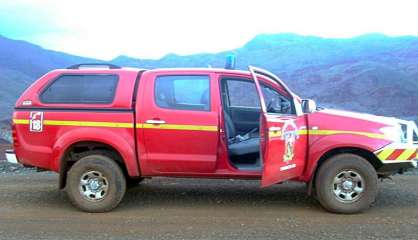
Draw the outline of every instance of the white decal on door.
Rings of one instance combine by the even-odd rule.
[[[296,167],[296,164],[289,164],[291,165],[287,165],[280,168],[280,171],[285,171]]]
[[[284,125],[282,131],[282,140],[284,140],[284,150],[283,161],[287,163],[294,159],[294,146],[296,141],[299,136],[298,134],[298,130],[296,124],[292,121],[287,121]]]

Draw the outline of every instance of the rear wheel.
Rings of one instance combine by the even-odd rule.
[[[376,198],[378,188],[377,185],[377,174],[373,166],[366,160],[358,155],[350,154],[340,154],[329,159],[320,167],[316,179],[316,189],[317,197],[322,206],[330,212],[339,213],[344,213],[348,214],[361,212],[369,208]]]
[[[73,205],[86,212],[106,212],[111,210],[119,204],[125,194],[126,188],[126,181],[122,170],[116,162],[103,154],[93,153],[78,160],[71,168],[68,174],[67,183],[67,193]]]

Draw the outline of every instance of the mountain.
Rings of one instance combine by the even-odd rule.
[[[246,69],[249,64],[265,68],[275,73],[287,83],[299,96],[316,100],[319,105],[357,111],[404,118],[418,120],[418,41],[418,37],[412,36],[391,37],[380,34],[369,34],[353,38],[341,39],[324,38],[312,36],[302,36],[294,34],[263,34],[257,36],[240,48],[215,54],[205,53],[183,56],[169,54],[158,60],[138,59],[127,56],[120,56],[112,60],[111,63],[126,66],[144,68],[171,67],[223,67],[227,55],[232,54],[236,55],[238,69]],[[100,62],[100,60],[81,57],[45,49],[27,42],[8,39],[0,36],[0,115],[0,120],[9,120],[14,102],[24,89],[36,79],[52,69],[63,68],[73,64],[87,62]]]
[[[35,80],[50,70],[58,68],[64,68],[70,65],[82,62],[97,62],[98,60],[81,57],[55,51],[44,49],[36,45],[23,41],[13,40],[0,36],[0,82],[1,86],[0,93],[0,121],[9,118],[12,111],[12,107],[18,96]]]
[[[265,34],[257,36],[242,47],[234,50],[215,54],[199,54],[187,56],[179,56],[171,54],[155,61],[136,59],[125,56],[121,56],[113,60],[113,63],[128,66],[137,66],[152,68],[161,66],[170,67],[202,67],[210,65],[216,67],[222,67],[227,55],[232,53],[237,56],[237,69],[246,69],[248,65],[260,66],[275,73],[287,83],[301,97],[315,99],[321,106],[341,108],[351,110],[418,120],[418,65],[418,37],[413,36],[391,37],[380,34],[370,34],[348,39],[334,39],[311,36],[302,36],[294,34]]]

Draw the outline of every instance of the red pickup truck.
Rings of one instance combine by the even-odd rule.
[[[65,189],[72,203],[80,209],[90,212],[104,212],[115,208],[122,199],[128,186],[136,185],[144,178],[159,176],[173,177],[261,179],[261,186],[266,187],[289,180],[307,183],[309,194],[313,193],[325,209],[339,213],[356,213],[366,209],[375,201],[379,179],[417,166],[417,127],[414,122],[365,114],[317,108],[314,101],[301,99],[286,86],[277,76],[263,69],[252,67],[247,71],[209,68],[165,69],[148,70],[122,67],[106,64],[81,64],[47,73],[26,90],[18,100],[15,107],[12,130],[14,149],[6,153],[8,161],[60,173],[59,189]]]

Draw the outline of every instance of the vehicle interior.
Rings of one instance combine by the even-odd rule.
[[[221,82],[221,89],[223,109],[223,115],[226,133],[228,140],[228,151],[231,164],[239,170],[262,171],[262,163],[260,159],[260,132],[259,128],[260,122],[260,101],[256,89],[255,84],[251,79],[229,78],[223,78]],[[268,113],[275,113],[288,114],[292,113],[291,101],[274,89],[266,85],[262,84],[262,89],[267,107]]]

